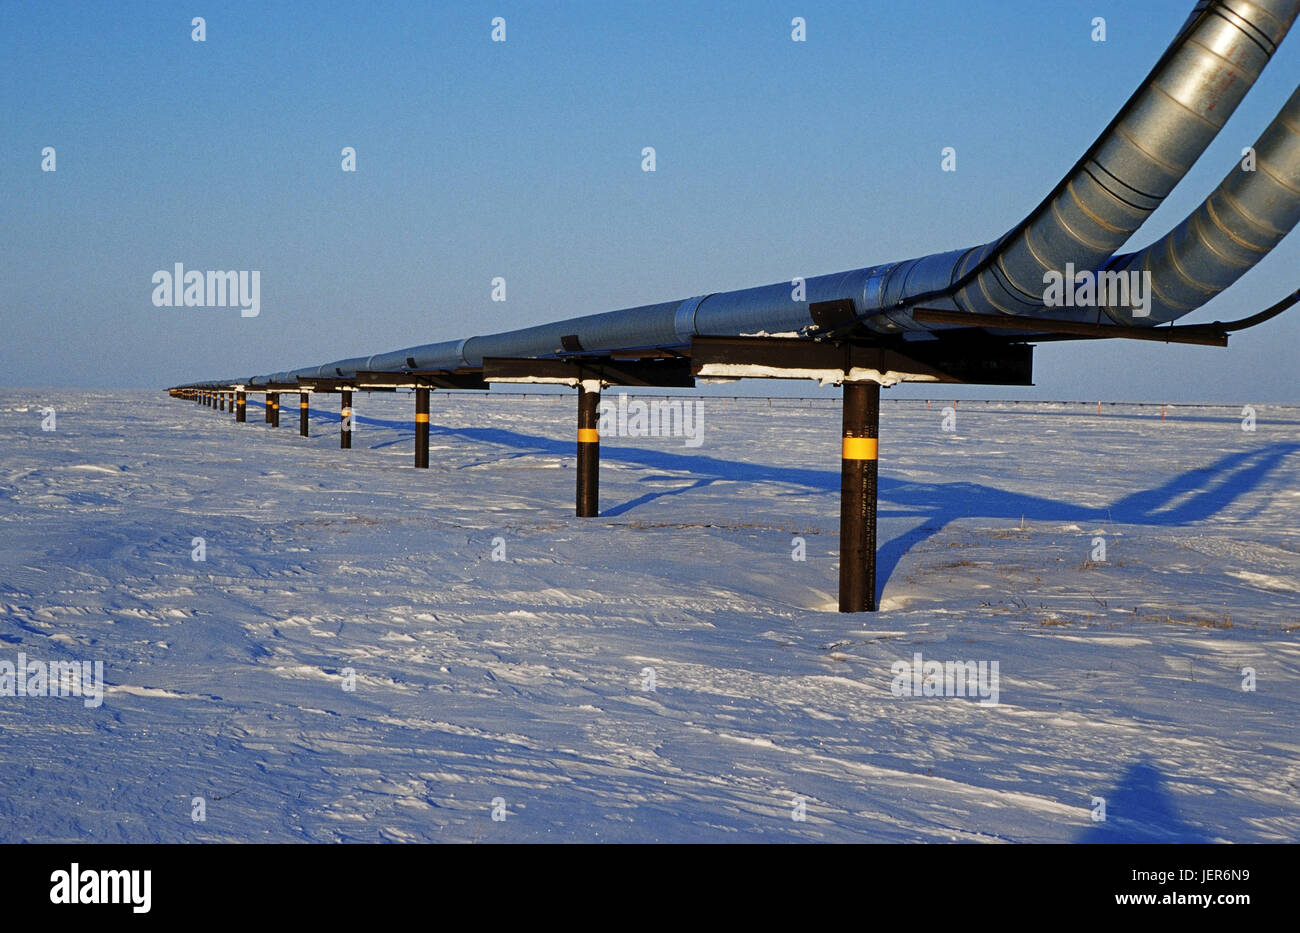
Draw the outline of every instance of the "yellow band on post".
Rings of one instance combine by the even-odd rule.
[[[868,438],[844,437],[842,447],[842,458],[848,460],[876,460],[878,455],[878,438]]]
[[[577,439],[579,443],[599,443],[599,433],[597,429],[579,428]]]
[[[415,418],[415,423],[429,423],[429,413],[416,413]]]

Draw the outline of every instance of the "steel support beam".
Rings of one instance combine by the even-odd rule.
[[[415,443],[414,464],[416,468],[429,468],[429,439],[430,431],[429,418],[430,390],[426,387],[416,387],[415,392]]]
[[[608,357],[573,357],[559,359],[485,358],[483,365],[483,378],[488,382],[504,382],[575,385],[583,379],[598,379],[607,385],[661,387],[694,387],[689,360],[682,358],[615,359]]]
[[[340,448],[349,450],[352,446],[352,425],[353,421],[352,402],[352,391],[344,389],[341,393],[341,415]]]
[[[877,489],[878,473],[879,384],[872,382],[849,382],[843,386],[840,544],[839,612],[876,611]]]
[[[410,370],[401,372],[387,372],[359,371],[349,380],[358,387],[373,390],[425,387],[434,388],[476,390],[487,390],[491,387],[483,380],[481,372],[468,370],[448,371],[420,370]]]
[[[600,380],[585,380],[579,385],[578,408],[576,503],[576,516],[581,517],[597,517],[599,513],[599,453],[598,414],[601,390]]]
[[[951,337],[907,342],[897,341],[887,346],[776,337],[697,337],[692,341],[691,369],[697,376],[733,378],[795,378],[839,381],[882,381],[886,384],[907,381],[1000,385],[1032,385],[1032,346],[1001,341],[979,334],[955,334]]]
[[[1228,346],[1228,335],[1221,324],[1140,327],[1136,326],[1072,321],[1017,315],[971,313],[941,309],[915,308],[913,314],[915,320],[925,323],[940,323],[968,327],[982,327],[995,332],[1009,332],[1025,333],[1024,340],[1045,339],[1043,335],[1081,339],[1125,339],[1224,347]]]

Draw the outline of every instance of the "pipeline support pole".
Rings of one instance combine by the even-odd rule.
[[[877,485],[878,472],[879,384],[872,382],[846,382],[843,387],[840,546],[839,612],[876,611]]]
[[[415,392],[416,411],[415,416],[415,445],[414,464],[416,468],[429,468],[429,416],[430,390],[426,387],[416,387]]]
[[[578,409],[576,515],[580,517],[597,517],[599,513],[599,452],[598,413],[601,389],[600,380],[582,380],[579,386]]]
[[[352,445],[352,421],[353,415],[351,407],[352,403],[352,392],[347,390],[341,390],[341,416],[340,449],[350,449]]]
[[[309,437],[309,393],[300,391],[299,396],[300,428],[300,435],[303,437]]]
[[[236,393],[235,400],[236,411],[235,416],[236,422],[243,423],[246,421],[246,394],[243,390]]]

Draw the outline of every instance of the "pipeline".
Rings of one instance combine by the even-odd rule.
[[[1254,166],[1237,165],[1198,208],[1169,233],[1141,251],[1112,258],[1105,271],[1149,273],[1152,296],[1146,319],[1135,319],[1130,307],[1107,306],[1103,309],[1117,324],[1168,323],[1198,308],[1236,282],[1274,248],[1300,220],[1300,91],[1299,87],[1253,147]]]
[[[544,358],[575,350],[594,352],[681,349],[696,335],[815,334],[820,330],[809,309],[813,303],[850,300],[856,322],[878,333],[924,339],[926,331],[954,326],[917,322],[909,310],[920,305],[977,313],[1029,314],[1075,320],[1096,317],[1096,309],[1043,306],[1043,277],[1071,265],[1080,270],[1099,270],[1171,192],[1230,117],[1300,13],[1300,0],[1200,0],[1152,71],[1084,156],[1032,213],[999,239],[978,246],[807,279],[801,301],[788,282],[590,315],[503,333],[437,343],[211,385],[293,384],[298,377],[350,378],[359,371],[445,370],[479,366],[486,357]],[[1163,278],[1170,269],[1182,269],[1187,281],[1159,293],[1160,314],[1135,320],[1112,308],[1107,321],[1156,324],[1186,314],[1231,281],[1224,264],[1244,272],[1234,252],[1221,261],[1214,237],[1175,232],[1160,243],[1178,243],[1161,254],[1154,247],[1122,258],[1123,269],[1140,266]],[[1229,239],[1258,219],[1282,236],[1294,222],[1291,209],[1271,206],[1295,176],[1294,121],[1290,102],[1279,117],[1286,132],[1268,130],[1257,148],[1268,178],[1282,183],[1226,181],[1207,203],[1204,216],[1222,217],[1222,205],[1244,204],[1240,222],[1224,230]],[[1183,226],[1204,231],[1204,218],[1194,215]],[[1251,245],[1265,244],[1268,236],[1254,236]]]

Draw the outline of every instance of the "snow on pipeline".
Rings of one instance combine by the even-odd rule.
[[[603,436],[600,519],[574,518],[574,397],[432,394],[431,470],[413,470],[410,395],[358,395],[353,450],[339,450],[337,395],[311,409],[311,438],[267,426],[251,396],[248,421],[153,392],[0,391],[0,842],[369,841],[1294,841],[1300,838],[1300,408],[1159,407],[1124,405],[885,401],[881,425],[881,613],[836,613],[840,411],[836,401],[701,399],[698,443],[626,429]]]

